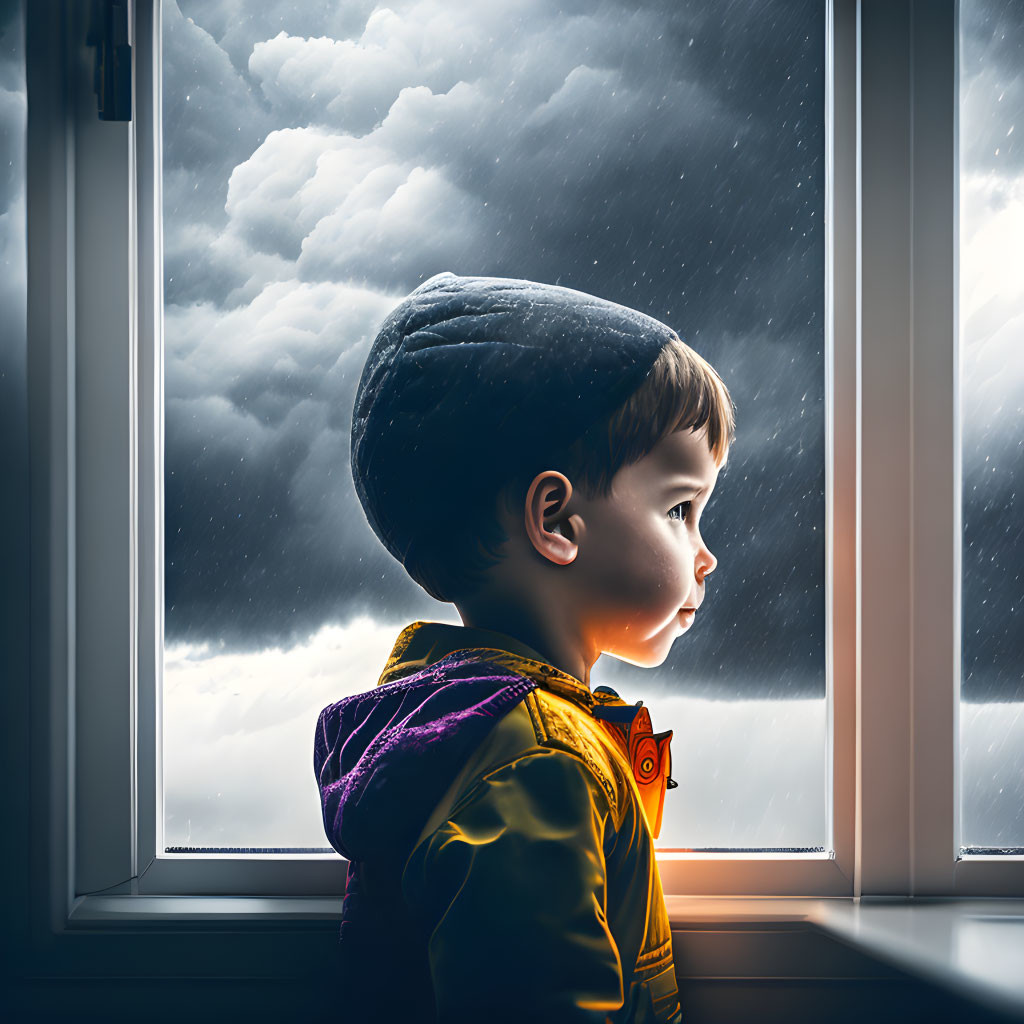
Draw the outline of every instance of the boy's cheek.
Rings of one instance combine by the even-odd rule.
[[[625,615],[651,627],[682,603],[686,589],[674,565],[660,552],[649,548],[634,553],[632,558],[627,552],[619,563],[590,584],[585,592],[592,597],[601,596],[596,603],[605,605],[611,618],[620,622]]]
[[[645,522],[640,530],[633,521],[622,522],[610,517],[594,521],[588,539],[591,543],[582,545],[576,567],[575,589],[580,598],[598,608],[603,605],[621,617],[622,609],[627,608],[661,617],[666,605],[683,601],[689,592],[692,581],[685,579],[686,559],[693,565],[693,555],[688,542],[666,520],[665,524]]]

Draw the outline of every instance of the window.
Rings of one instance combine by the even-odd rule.
[[[726,26],[708,2],[563,10],[543,3],[453,7],[400,3],[370,12],[260,9],[238,22],[227,4],[168,0],[162,7],[165,372],[165,656],[163,674],[164,850],[319,848],[329,855],[309,766],[312,723],[324,705],[373,685],[401,628],[417,618],[460,623],[454,607],[431,600],[386,553],[364,522],[348,469],[348,422],[359,371],[377,326],[400,296],[439,270],[551,280],[636,306],[670,323],[724,374],[740,409],[741,429],[704,529],[719,560],[698,625],[678,641],[663,668],[650,672],[602,657],[592,678],[648,705],[658,728],[673,728],[675,790],[667,799],[661,848],[830,849],[825,651],[825,6],[817,0],[732,11]]]
[[[358,73],[320,109],[289,76],[300,60],[362,59],[342,42],[369,30],[383,66],[396,18],[345,7],[339,21],[286,26],[283,35],[212,6],[137,1],[127,7],[135,70],[132,122],[98,122],[85,5],[70,5],[70,60],[29,5],[30,132],[71,119],[75,130],[29,150],[29,237],[70,239],[64,261],[46,269],[50,291],[28,305],[37,375],[32,422],[46,424],[34,521],[48,524],[48,562],[33,565],[33,583],[50,597],[32,613],[53,639],[32,683],[45,697],[52,763],[69,774],[66,844],[73,922],[97,920],[88,894],[322,896],[329,914],[344,884],[341,857],[299,850],[321,846],[311,772],[304,781],[314,817],[296,803],[295,827],[257,831],[258,801],[208,814],[219,798],[186,776],[218,772],[223,783],[265,736],[245,735],[241,678],[304,665],[277,707],[247,708],[249,721],[281,720],[304,758],[311,739],[303,714],[371,682],[398,628],[415,617],[443,618],[355,520],[336,523],[329,491],[349,470],[334,459],[348,423],[344,406],[375,318],[424,274],[476,268],[486,250],[489,272],[558,280],[644,307],[679,328],[733,383],[744,433],[806,470],[770,473],[752,444],[720,480],[710,542],[735,556],[704,638],[684,637],[665,669],[684,693],[657,698],[649,674],[608,662],[603,680],[650,705],[657,727],[673,727],[671,698],[696,703],[720,663],[746,688],[759,658],[787,687],[769,692],[775,723],[750,702],[721,712],[721,735],[754,728],[751,755],[766,793],[742,817],[707,815],[702,834],[666,828],[659,860],[666,893],[829,895],[1019,892],[1019,856],[960,855],[959,797],[973,767],[956,755],[960,645],[956,386],[956,6],[951,2],[779,4],[750,38],[699,19],[700,5],[676,5],[643,54],[623,56],[623,75],[664,74],[664,93],[618,88],[614,62],[546,60],[538,75],[561,75],[589,117],[566,121],[591,160],[543,180],[515,162],[540,152],[563,111],[550,101],[531,121],[524,113],[530,79],[493,87],[517,111],[491,146],[446,146],[442,131],[362,166],[353,155],[399,95],[417,111],[410,130],[425,131],[433,104],[456,119],[472,97],[440,63],[412,82],[404,58],[379,78]],[[722,255],[677,278],[688,306],[670,304],[662,252],[613,227],[627,214],[680,265],[698,225],[675,207],[694,196],[713,204]],[[725,73],[716,106],[693,102],[708,73],[688,80],[689,62],[733,70],[754,47],[772,47],[772,17],[781,48],[762,63],[777,89],[745,109]],[[779,648],[745,651],[730,641],[729,588],[773,596],[747,635],[778,626]],[[664,139],[630,141],[646,192],[638,199],[602,136],[657,123]],[[379,199],[402,194],[436,230],[401,249]],[[720,177],[702,180],[671,130],[680,109],[704,132]],[[216,766],[186,763],[181,730],[214,721],[203,701],[229,722],[210,737]],[[316,676],[346,639],[345,627],[368,634],[351,682]],[[547,28],[562,46],[613,44],[579,19],[571,31],[547,18],[517,27]],[[687,725],[677,730],[673,756],[710,788]],[[358,280],[354,262],[390,239],[395,256]],[[259,563],[265,530],[299,558]],[[363,619],[331,576],[345,569],[365,601]],[[738,130],[750,111],[767,147],[749,176],[754,131]],[[581,182],[604,185],[600,208],[580,214]],[[364,325],[334,342],[317,335],[323,322]],[[349,530],[318,565],[316,537]],[[32,213],[34,181],[47,182],[47,214]],[[754,527],[744,503],[790,528]],[[328,232],[344,232],[349,244],[332,264]],[[555,194],[561,201],[526,223],[521,213]],[[774,59],[801,65],[799,80],[776,74]],[[766,579],[744,578],[743,546]],[[194,76],[196,87],[169,91],[171,74]],[[753,323],[766,347],[738,348]],[[637,276],[603,275],[627,257]],[[807,745],[770,742],[787,727]],[[296,791],[284,775],[271,807]],[[328,95],[342,72],[331,71],[315,91]],[[595,251],[602,233],[615,237],[606,257]],[[429,222],[444,198],[455,215]],[[720,790],[726,808],[745,782]],[[166,563],[166,660],[161,573]],[[485,134],[493,117],[466,121]],[[291,590],[291,606],[265,599]],[[293,497],[272,490],[287,478]]]
[[[1024,263],[1024,162],[1016,132],[1024,129],[1024,89],[1019,78],[1019,56],[1024,43],[1024,17],[1019,6],[1002,0],[962,0],[960,7],[960,309],[963,526],[962,591],[963,651],[960,716],[961,802],[961,848],[965,856],[986,851],[1020,854],[1024,845],[1024,645],[1016,621],[1024,601],[1024,536],[1018,493],[1024,484],[1023,462],[1024,360],[1020,355],[1024,320],[1024,290],[1018,270]]]

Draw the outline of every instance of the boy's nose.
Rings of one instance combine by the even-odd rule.
[[[717,559],[709,549],[704,548],[701,556],[698,560],[696,575],[698,582],[703,582],[706,576],[713,572],[717,565]]]

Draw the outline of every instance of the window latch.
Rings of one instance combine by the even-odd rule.
[[[128,0],[93,0],[91,26],[87,38],[88,45],[95,47],[94,70],[94,90],[97,96],[99,119],[107,121],[130,121],[132,117],[132,55],[128,32]]]

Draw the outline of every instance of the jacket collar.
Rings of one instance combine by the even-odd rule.
[[[515,638],[500,632],[480,628],[425,621],[415,621],[403,629],[397,639],[377,685],[383,685],[423,669],[454,652],[471,652],[474,657],[494,662],[532,679],[541,687],[574,702],[589,711],[593,710],[595,699],[588,687],[580,680],[548,663],[538,652]]]

